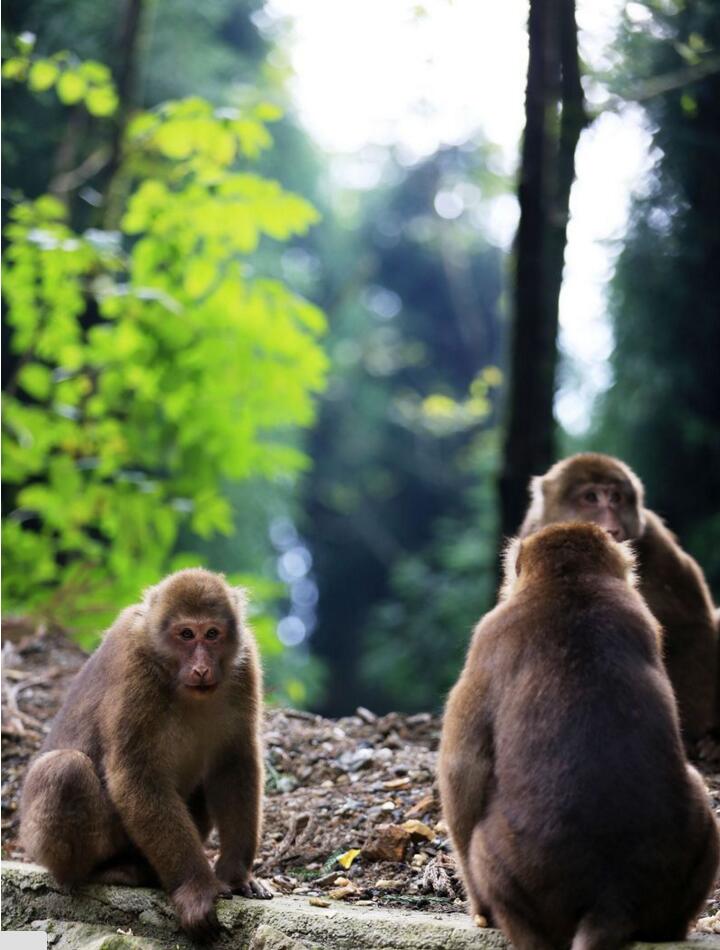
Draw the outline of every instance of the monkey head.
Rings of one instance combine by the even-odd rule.
[[[163,667],[174,677],[174,685],[182,696],[198,700],[215,692],[226,679],[238,651],[243,630],[245,602],[244,591],[230,587],[221,576],[202,569],[193,568],[174,573],[146,592],[144,602],[146,623],[152,649],[161,657]]]
[[[644,493],[642,483],[628,466],[613,457],[595,453],[581,453],[556,463],[545,475],[533,478],[530,485],[531,503],[520,533],[524,536],[545,525],[559,522],[578,521],[596,523],[617,541],[631,540],[640,537],[644,530],[643,497]]]
[[[504,579],[501,596],[506,599],[527,585],[554,579],[572,582],[582,575],[604,575],[625,581],[630,586],[635,586],[635,557],[628,544],[615,542],[606,530],[592,523],[573,522],[549,525],[525,538],[516,538],[507,545],[504,560]]]

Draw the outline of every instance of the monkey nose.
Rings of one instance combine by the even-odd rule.
[[[197,666],[193,668],[192,673],[193,676],[198,679],[202,682],[208,675],[210,671],[208,667],[201,667]]]

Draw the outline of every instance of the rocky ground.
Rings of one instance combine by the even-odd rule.
[[[456,875],[446,828],[441,818],[434,776],[440,720],[428,714],[409,716],[392,713],[380,717],[360,708],[355,715],[332,721],[309,713],[283,709],[268,710],[265,725],[267,776],[265,832],[256,871],[278,893],[302,895],[321,906],[329,897],[359,904],[409,907],[435,912],[464,912],[463,891]],[[81,650],[61,634],[4,626],[2,681],[2,858],[25,859],[18,842],[18,796],[27,762],[39,747],[50,720],[64,697],[70,679],[85,659]],[[720,819],[720,756],[718,747],[708,742],[698,750],[697,763],[708,784],[716,812]],[[697,929],[720,932],[720,890],[718,886]],[[208,855],[216,855],[211,840]]]

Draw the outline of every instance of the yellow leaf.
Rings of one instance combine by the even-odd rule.
[[[415,819],[409,819],[400,826],[411,835],[416,836],[423,837],[431,840],[435,838],[435,833],[427,824]]]
[[[346,852],[337,858],[338,863],[346,870],[350,868],[356,858],[360,855],[361,851],[360,849],[351,849]]]

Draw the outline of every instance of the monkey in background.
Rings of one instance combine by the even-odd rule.
[[[680,546],[658,516],[644,506],[644,490],[641,481],[627,465],[610,456],[594,453],[581,453],[556,463],[545,475],[533,478],[530,485],[531,501],[519,534],[524,538],[543,526],[557,522],[576,521],[592,522],[603,528],[617,541],[631,540],[636,554],[640,592],[664,630],[664,659],[678,704],[683,735],[688,743],[696,742],[715,725],[720,727],[720,659],[718,655],[718,626],[710,593],[701,568]]]
[[[476,626],[461,677],[450,693],[445,712],[439,758],[441,800],[473,914],[480,914],[500,925],[518,950],[616,950],[631,940],[664,941],[683,939],[711,889],[718,868],[719,836],[702,779],[685,760],[674,698],[660,655],[661,629],[634,586],[632,554],[596,525],[578,523],[549,526],[509,547],[501,602]]]
[[[254,638],[244,622],[244,592],[229,586],[221,576],[199,568],[177,572],[147,591],[142,602],[123,611],[75,678],[40,753],[27,774],[21,799],[21,840],[29,857],[46,866],[60,883],[71,885],[87,880],[136,885],[161,885],[169,894],[184,929],[195,940],[210,940],[220,933],[214,900],[234,893],[263,898],[273,896],[251,873],[260,831],[263,770],[259,736],[261,675]],[[221,853],[213,871],[202,846],[212,826],[218,829]]]

